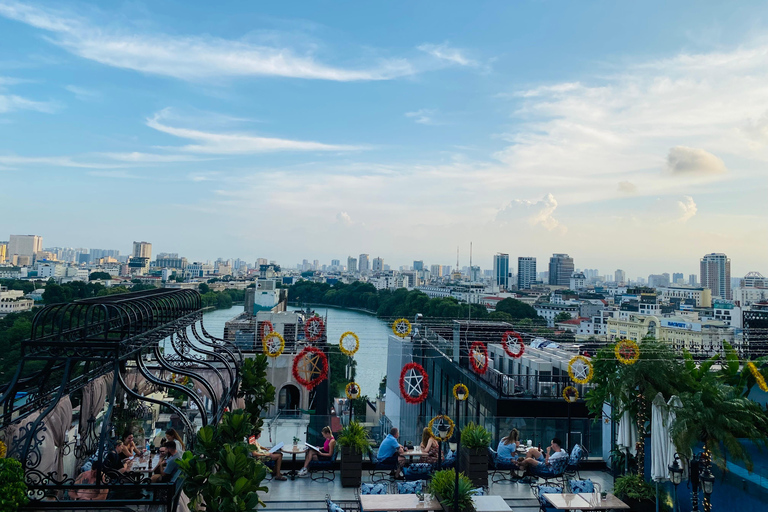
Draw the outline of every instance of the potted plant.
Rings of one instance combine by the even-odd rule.
[[[461,465],[460,467],[476,487],[484,487],[488,485],[488,449],[492,440],[492,434],[483,427],[470,422],[461,432]]]
[[[654,487],[643,479],[643,477],[637,474],[627,474],[616,479],[614,486],[614,494],[620,499],[630,506],[630,510],[634,512],[653,512],[655,509],[655,491]]]
[[[447,512],[454,512],[455,496],[455,484],[456,476],[453,469],[438,471],[434,474],[429,485],[431,492],[442,505]],[[459,510],[455,512],[467,512],[475,510],[472,498],[473,482],[463,473],[459,473]]]
[[[25,482],[25,478],[21,463],[14,459],[6,458],[0,458],[0,496],[2,496],[3,510],[16,510],[28,502],[27,493],[27,486]],[[3,444],[3,452],[5,447]]]
[[[292,440],[293,442],[293,447],[294,451],[297,451],[298,449],[298,444],[300,441],[300,439],[298,437],[294,436]]]
[[[343,487],[359,487],[361,483],[363,455],[370,451],[370,446],[365,428],[359,422],[353,421],[350,424],[343,428],[337,440],[337,443],[341,450],[341,482]]]

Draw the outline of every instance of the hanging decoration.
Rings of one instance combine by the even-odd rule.
[[[359,347],[359,337],[355,333],[351,331],[347,331],[342,334],[339,341],[339,347],[342,352],[346,355],[352,357],[358,351]]]
[[[508,355],[513,358],[519,358],[523,355],[525,347],[523,339],[521,335],[514,331],[506,331],[502,336],[502,346]]]
[[[579,399],[579,393],[577,389],[573,386],[568,386],[563,389],[562,397],[568,402],[573,402]]]
[[[593,365],[585,356],[578,355],[569,360],[568,371],[570,378],[575,382],[579,384],[585,384],[591,381],[593,376]]]
[[[451,438],[454,432],[455,425],[451,418],[445,415],[438,415],[431,419],[428,425],[429,431],[433,438],[443,442]]]
[[[405,401],[410,404],[419,404],[427,398],[429,385],[427,373],[421,365],[414,362],[406,364],[402,369],[399,382],[400,393]]]
[[[327,378],[328,372],[328,363],[327,358],[321,350],[312,346],[307,346],[294,358],[292,370],[293,378],[299,383],[308,389],[311,390]]]
[[[360,386],[355,382],[349,382],[345,388],[345,392],[347,399],[351,400],[356,399],[360,396],[361,391],[360,390]]]
[[[752,374],[756,381],[760,389],[765,392],[768,392],[768,386],[765,379],[756,366],[753,362],[748,362],[746,365]]]
[[[310,317],[304,324],[304,329],[305,337],[307,341],[314,342],[320,340],[325,328],[322,318],[318,316]]]
[[[263,349],[263,353],[269,357],[275,358],[281,355],[285,347],[285,342],[283,337],[277,331],[272,331],[265,335],[262,341]]]
[[[262,323],[262,338],[266,337],[268,334],[274,331],[274,327],[271,321],[267,320],[263,322]]]
[[[630,365],[634,364],[639,360],[640,354],[640,349],[638,345],[635,341],[627,339],[623,339],[615,344],[614,352],[617,360],[626,365]]]
[[[410,322],[406,318],[401,318],[393,321],[392,327],[393,333],[399,337],[404,338],[410,335],[412,330]]]
[[[467,399],[469,395],[468,389],[466,385],[460,383],[453,386],[453,394],[454,398],[458,401],[463,401]]]
[[[472,367],[475,372],[479,374],[485,374],[488,368],[488,353],[486,345],[478,341],[474,341],[470,347],[469,356]]]

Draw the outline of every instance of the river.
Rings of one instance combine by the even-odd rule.
[[[327,318],[328,339],[330,344],[337,344],[339,339],[345,331],[354,331],[360,339],[360,347],[355,357],[357,364],[356,381],[361,387],[362,394],[372,397],[377,396],[379,384],[386,373],[388,337],[391,332],[388,324],[372,315],[348,310],[333,308],[319,307],[314,310],[320,315]],[[243,305],[236,305],[229,309],[215,310],[205,313],[204,322],[207,331],[214,336],[222,337],[225,323],[243,311]],[[295,310],[295,307],[289,307],[288,310]]]

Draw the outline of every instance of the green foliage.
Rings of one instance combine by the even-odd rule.
[[[361,395],[356,399],[352,401],[353,407],[353,411],[355,416],[364,419],[367,411],[367,402],[369,399],[368,395]]]
[[[496,306],[496,312],[503,312],[509,314],[513,319],[517,320],[525,318],[529,318],[535,320],[539,318],[539,316],[534,308],[528,304],[513,298],[507,298],[500,301]]]
[[[266,377],[269,364],[267,356],[263,354],[258,354],[253,358],[246,358],[240,368],[241,378],[240,388],[238,394],[238,398],[244,398],[245,404],[245,410],[248,412],[252,422],[252,427],[256,429],[260,429],[263,423],[261,416],[262,412],[275,400],[276,388],[268,381]],[[246,436],[250,434],[249,431]]]
[[[350,363],[350,357],[340,351],[338,345],[331,345],[328,347],[329,379],[329,389],[330,397],[334,397],[345,396],[345,388],[347,384],[355,379],[356,375],[356,367],[357,363],[353,358]],[[351,378],[347,377],[347,364],[351,364]]]
[[[432,492],[440,497],[441,503],[445,508],[452,508],[454,505],[454,499],[456,475],[454,469],[448,469],[435,472],[430,483],[430,488]],[[474,510],[472,495],[473,485],[471,481],[464,473],[460,473],[458,489],[459,491],[459,511],[470,511]]]
[[[242,440],[250,433],[252,427],[250,414],[243,411],[236,411],[232,413],[225,413],[219,425],[203,427],[198,433],[194,450],[186,452],[178,464],[185,477],[183,485],[185,492],[196,506],[201,500],[205,503],[205,510],[212,512],[244,512],[257,510],[260,505],[265,506],[258,494],[268,492],[268,488],[261,485],[266,475],[267,468],[255,458],[248,456],[253,449]]]
[[[198,287],[199,292],[204,295],[205,294],[210,292],[210,287],[205,283],[200,283]]]
[[[490,446],[492,439],[492,434],[481,425],[477,425],[471,422],[461,430],[461,446],[470,449],[485,449]]]
[[[627,474],[616,479],[613,492],[619,499],[654,500],[656,495],[654,487],[643,479],[643,477],[637,474]]]
[[[89,274],[89,281],[98,280],[110,280],[113,278],[109,273],[105,272],[93,272]]]
[[[367,454],[371,449],[367,432],[363,426],[356,421],[352,421],[351,423],[343,428],[337,440],[338,445],[352,448],[356,452],[360,454]]]
[[[8,458],[0,458],[0,512],[14,512],[24,505],[28,502],[27,494],[27,488],[22,467],[20,462],[14,459]]]
[[[566,321],[571,319],[572,318],[570,314],[564,311],[562,312],[557,314],[553,319],[555,323]]]

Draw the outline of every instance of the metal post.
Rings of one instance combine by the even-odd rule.
[[[454,501],[454,512],[459,512],[459,478],[460,458],[459,454],[460,450],[461,435],[459,423],[460,415],[460,402],[457,400],[456,419],[457,445],[455,457],[455,478]]]
[[[698,497],[699,475],[700,468],[699,467],[700,462],[699,457],[695,455],[692,458],[690,464],[690,480],[692,489],[691,493],[692,511],[698,511]]]
[[[571,401],[569,397],[567,407],[568,405],[568,421],[567,425],[566,446],[566,450],[570,453],[572,447],[570,442],[571,428]]]
[[[352,420],[353,408],[353,404],[354,400],[352,399],[348,399],[349,405],[349,425],[351,425]]]

